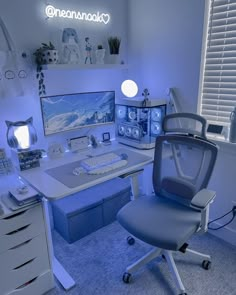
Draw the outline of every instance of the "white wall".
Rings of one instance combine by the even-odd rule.
[[[183,111],[192,112],[197,112],[197,105],[199,81],[201,58],[202,41],[205,1],[203,0],[144,0],[130,0],[129,5],[129,32],[128,37],[129,51],[129,59],[131,66],[130,77],[137,80],[140,87],[140,94],[146,86],[150,91],[151,97],[166,97],[166,88],[175,87],[177,90],[178,99]],[[214,203],[211,207],[211,219],[217,218],[232,208],[232,200],[236,201],[236,187],[235,183],[236,167],[236,153],[232,154],[230,151],[220,150],[216,166],[209,187],[217,192],[217,197]],[[236,220],[223,230],[211,232],[235,245],[236,245]],[[219,220],[220,225],[230,219]]]
[[[130,0],[129,19],[130,23],[129,38],[129,59],[133,66],[133,71],[134,75],[141,86],[141,90],[147,86],[150,91],[151,97],[166,97],[166,89],[170,87],[176,87],[181,106],[183,110],[195,111],[197,104],[197,97],[201,52],[201,42],[203,26],[204,4],[203,0],[194,1],[182,0],[178,1],[170,0],[152,0],[140,1]]]
[[[19,1],[9,0],[0,0],[0,15],[4,21],[13,40],[17,48],[24,50],[32,56],[32,52],[41,45],[41,42],[47,42],[52,41],[56,47],[60,49],[61,43],[62,28],[69,27],[76,29],[79,37],[81,49],[84,51],[84,38],[89,35],[90,41],[95,50],[97,45],[102,43],[108,53],[107,37],[111,35],[116,35],[121,37],[121,59],[127,63],[127,2],[124,0],[117,1],[93,0],[88,1],[84,0],[78,1],[74,0],[64,1],[60,0],[56,1],[52,0],[50,4],[58,8],[63,9],[77,10],[87,12],[96,12],[98,11],[111,14],[111,20],[107,25],[68,19],[46,19],[44,11],[46,6],[47,1],[41,1],[23,0]],[[33,68],[26,91],[26,95],[19,97],[14,97],[0,98],[0,147],[7,148],[5,120],[16,121],[21,120],[25,120],[32,115],[39,139],[37,146],[41,148],[47,148],[48,143],[55,141],[65,143],[67,138],[83,135],[89,131],[82,129],[72,133],[67,133],[54,136],[44,137],[40,105],[40,101],[37,90],[37,82],[35,78],[35,66],[33,61]],[[124,76],[124,71],[120,70],[106,70],[79,70],[45,71],[45,82],[47,89],[47,95],[93,91],[112,90],[116,90],[117,96],[120,96],[120,84]],[[106,130],[113,132],[114,127],[107,127],[97,131],[99,136]],[[0,31],[0,50],[5,47],[2,41],[1,28]],[[4,82],[0,79],[0,88]],[[95,133],[94,128],[89,132]]]

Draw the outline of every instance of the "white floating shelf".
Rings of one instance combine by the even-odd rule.
[[[84,70],[109,69],[127,69],[129,65],[125,64],[49,64],[47,65],[43,65],[43,70]]]

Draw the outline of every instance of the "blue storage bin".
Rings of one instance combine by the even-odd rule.
[[[116,219],[116,215],[120,208],[126,204],[130,199],[131,190],[129,180],[125,179],[116,178],[109,181],[105,182],[59,200],[52,202],[52,209],[55,229],[57,230],[68,243],[72,243],[81,238],[87,235],[112,222]]]
[[[116,216],[119,210],[130,201],[131,189],[129,185],[128,186],[123,188],[119,188],[121,187],[115,188],[119,190],[117,193],[111,194],[104,199],[103,202],[102,206],[103,212],[103,224],[104,226],[109,224],[115,221],[116,220]]]

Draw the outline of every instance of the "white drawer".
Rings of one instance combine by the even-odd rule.
[[[35,278],[30,282],[28,282],[28,284],[23,285],[17,289],[11,290],[13,291],[9,291],[6,293],[1,294],[3,295],[33,295],[31,294],[37,295],[41,295],[45,293],[54,287],[54,281],[53,276],[51,271],[48,271]]]
[[[12,270],[37,257],[44,257],[48,256],[47,242],[46,239],[45,233],[42,233],[42,234],[27,241],[0,254],[0,280],[1,282],[1,277],[3,277],[5,273]]]
[[[41,256],[30,260],[26,263],[14,269],[8,270],[2,273],[0,278],[1,294],[4,294],[21,287],[22,286],[26,286],[29,282],[37,277],[41,274],[49,270],[50,270],[49,259],[47,254],[42,256]]]
[[[25,210],[11,215],[5,218],[0,219],[0,237],[4,235],[14,231],[25,226],[36,222],[37,223],[43,219],[43,215],[41,203],[39,203],[39,204],[33,207],[29,208]]]
[[[0,236],[0,254],[6,251],[7,250],[12,248],[23,243],[44,232],[45,232],[44,223],[44,222],[41,217],[40,219],[34,222],[35,223],[30,223],[20,228],[19,227],[17,231],[9,232],[9,233],[2,236]]]

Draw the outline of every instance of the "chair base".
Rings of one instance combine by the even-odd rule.
[[[124,282],[128,283],[130,281],[131,275],[134,272],[140,267],[145,265],[154,259],[160,256],[164,256],[167,262],[169,268],[171,272],[176,285],[180,293],[178,294],[187,294],[184,286],[181,279],[173,257],[173,251],[161,249],[159,248],[154,248],[149,252],[137,261],[131,265],[126,268],[126,271],[123,277]],[[186,249],[186,253],[190,253],[191,254],[196,255],[207,261],[211,262],[211,258],[210,256],[190,249]],[[203,266],[204,269],[209,269],[207,268]],[[127,279],[124,278],[129,278]]]

